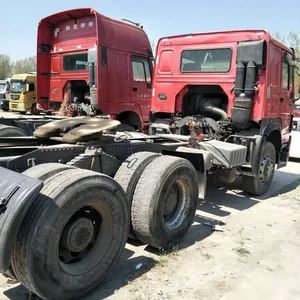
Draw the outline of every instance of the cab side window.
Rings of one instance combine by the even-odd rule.
[[[29,85],[29,92],[32,91],[36,90],[35,89],[35,84],[31,83]]]
[[[148,59],[144,57],[134,56],[132,56],[132,68],[133,80],[137,82],[143,82],[147,83],[151,82],[151,78],[150,63]]]
[[[281,84],[282,90],[289,90],[290,82],[290,68],[286,55],[288,54],[284,53],[282,59],[282,65]]]

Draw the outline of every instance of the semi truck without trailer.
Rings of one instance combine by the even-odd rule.
[[[58,111],[65,97],[69,86],[71,99],[69,101],[74,105],[85,107],[92,105],[92,111],[81,108],[81,114],[107,114],[123,123],[140,130],[148,126],[151,91],[152,63],[153,56],[149,39],[141,26],[129,24],[125,22],[106,17],[93,9],[87,8],[85,9],[75,9],[54,14],[41,20],[38,26],[37,49],[37,108],[45,112],[52,111]]]
[[[0,272],[20,282],[32,292],[44,299],[78,299],[95,290],[109,275],[117,265],[128,236],[158,249],[168,249],[179,243],[192,224],[198,202],[205,197],[207,175],[232,182],[238,174],[244,177],[244,190],[252,194],[261,195],[266,192],[272,181],[275,169],[286,165],[289,153],[294,95],[294,79],[291,75],[295,67],[293,51],[273,38],[266,31],[229,31],[223,32],[196,34],[164,38],[159,41],[154,74],[151,104],[151,123],[149,134],[131,131],[120,131],[121,121],[87,116],[71,118],[49,122],[35,129],[32,137],[0,137],[0,183],[1,187],[0,224]]]

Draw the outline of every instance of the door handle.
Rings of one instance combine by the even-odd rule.
[[[284,102],[284,98],[280,98],[280,103]]]
[[[133,87],[133,91],[136,92],[137,92],[137,88]]]

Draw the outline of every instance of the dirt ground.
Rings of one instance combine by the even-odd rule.
[[[281,300],[300,299],[300,242],[299,238],[300,232],[300,163],[290,163],[288,167],[276,172],[275,178],[269,193],[260,199],[249,198],[238,190],[239,182],[230,187],[233,192],[225,188],[209,186],[206,201],[199,203],[195,222],[182,242],[170,253],[160,253],[144,245],[129,243],[124,251],[123,256],[115,271],[101,288],[92,295],[87,296],[84,300],[115,299],[192,299],[213,300],[217,299],[244,300],[248,299]],[[1,294],[0,299],[24,300],[29,298],[26,289],[19,285],[14,285],[1,276],[0,281]],[[221,225],[222,231],[213,231],[211,226],[205,226],[207,222]]]

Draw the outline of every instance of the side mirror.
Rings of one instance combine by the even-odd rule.
[[[92,48],[88,50],[88,63],[93,64],[95,64],[97,61],[97,48]]]

